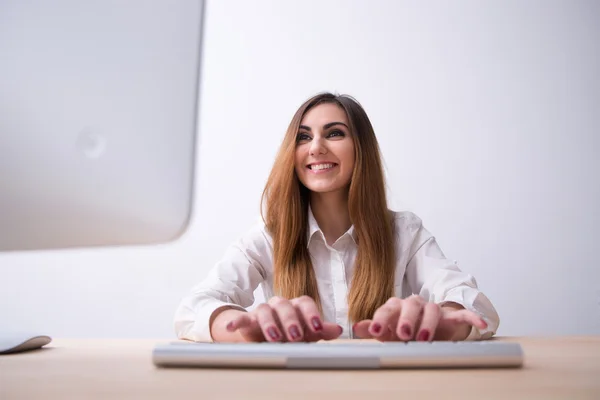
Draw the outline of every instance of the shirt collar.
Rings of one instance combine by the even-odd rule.
[[[310,205],[308,207],[308,220],[307,243],[307,248],[311,240],[315,233],[319,232],[322,236],[323,240],[325,240],[324,236],[315,218]],[[356,245],[357,243],[357,235],[353,224],[344,235],[349,235],[353,240]]]

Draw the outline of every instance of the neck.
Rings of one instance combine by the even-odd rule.
[[[348,206],[348,189],[336,191],[337,192],[321,193],[311,192],[310,199],[310,203],[313,214],[319,226],[323,233],[328,244],[331,245],[349,229],[352,224],[349,213]]]

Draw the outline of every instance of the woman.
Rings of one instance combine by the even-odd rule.
[[[491,337],[498,327],[499,318],[492,304],[477,288],[476,280],[445,258],[432,235],[425,229],[417,216],[409,212],[388,211],[379,147],[371,124],[363,108],[351,97],[324,93],[307,100],[297,111],[290,124],[263,193],[263,222],[230,247],[224,257],[181,303],[174,318],[178,338],[199,341],[233,342],[330,340],[340,337],[374,338],[383,341],[471,340]],[[267,301],[248,312],[246,308],[254,303],[253,293],[260,283]]]

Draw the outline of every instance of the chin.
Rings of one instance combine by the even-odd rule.
[[[328,185],[308,185],[310,186],[306,186],[311,192],[318,193],[328,193],[337,191],[341,189],[340,187]]]

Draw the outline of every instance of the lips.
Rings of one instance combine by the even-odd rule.
[[[308,171],[307,172],[312,175],[318,175],[331,173],[333,171],[337,171],[338,164],[336,163],[313,163],[315,164],[310,164],[306,167]]]
[[[337,166],[338,165],[337,163],[329,162],[322,162],[318,163],[312,163],[307,165],[307,168],[314,172],[318,171],[322,171],[331,169]]]

